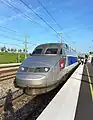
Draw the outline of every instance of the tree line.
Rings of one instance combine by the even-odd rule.
[[[1,47],[0,50],[2,52],[21,52],[19,53],[24,52],[25,52],[25,49],[21,49],[11,48],[7,48],[4,46],[5,47]]]

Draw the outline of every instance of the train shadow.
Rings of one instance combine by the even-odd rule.
[[[4,105],[4,110],[3,108],[4,111],[3,116],[3,120],[22,120],[26,118],[28,114],[32,112],[34,110],[35,111],[37,107],[36,108],[36,104],[38,104],[39,100],[39,96],[38,99],[36,97],[31,100],[27,101],[29,102],[23,103],[23,106],[21,108],[17,108],[17,110],[14,109],[13,104],[13,98],[12,91],[10,88],[7,93]]]
[[[14,115],[13,103],[12,102],[12,96],[13,98],[12,94],[12,90],[10,88],[7,93],[7,94],[4,105],[4,120],[7,120],[7,116],[11,116],[12,119]]]
[[[5,113],[4,116],[4,120],[25,120],[29,114],[33,113],[33,111],[36,111],[37,107],[37,105],[40,105],[43,101],[41,103],[39,102],[40,100],[39,101],[40,95],[38,98],[36,97],[31,100],[27,101],[29,102],[24,103],[24,105],[20,108],[15,111],[14,111],[12,103],[9,107],[9,104],[10,103],[6,103],[5,104],[4,109]],[[8,104],[7,106],[6,104],[7,104]]]
[[[23,106],[15,111],[14,112],[12,101],[12,95],[10,89],[7,94],[6,101],[5,99],[4,112],[5,112],[4,116],[4,120],[23,120],[27,119],[27,116],[32,115],[30,116],[31,120],[37,116],[37,114],[39,115],[49,102],[54,97],[58,90],[57,90],[54,92],[53,90],[50,92],[43,94],[39,95],[25,103],[24,104]],[[39,109],[42,104],[44,104],[42,109]],[[49,96],[51,97],[48,97]]]

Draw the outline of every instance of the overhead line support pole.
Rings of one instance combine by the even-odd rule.
[[[60,33],[60,42],[62,45],[62,33]]]
[[[25,46],[25,58],[27,58],[27,36],[25,36],[25,44],[24,42]]]
[[[60,39],[61,49],[62,47],[62,33],[58,33],[60,38]]]

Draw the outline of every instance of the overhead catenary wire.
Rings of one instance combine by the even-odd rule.
[[[7,1],[7,2],[5,0],[1,1],[3,4],[7,5],[9,8],[13,8],[14,11],[17,12],[18,11],[21,12],[25,17],[27,17],[28,19],[33,20],[31,19],[32,18],[25,14],[25,13],[22,12],[21,10],[12,5],[14,5]],[[52,19],[55,21],[55,22],[59,27],[62,30],[61,26],[57,23],[53,16],[49,12],[40,1],[38,0],[39,3],[42,5],[43,8],[47,11],[48,14],[51,16]],[[34,13],[36,13],[38,15],[38,17],[41,17],[33,10]],[[51,28],[54,28],[50,26],[47,22],[45,21]],[[56,30],[54,29],[55,32],[57,33]],[[31,8],[28,5],[29,9]],[[19,1],[23,2],[22,0]],[[36,21],[33,22],[37,23]],[[38,23],[39,25],[42,25]],[[26,6],[27,4],[25,4]],[[31,21],[32,23],[33,21]],[[26,3],[24,2],[24,3]],[[16,10],[18,10],[16,11]],[[6,3],[6,4],[5,3]],[[52,29],[53,30],[53,29]]]
[[[19,39],[23,37],[24,36],[20,36],[16,34],[11,31],[8,30],[8,32],[6,29],[2,29],[2,27],[0,30],[0,34],[4,33],[5,36],[5,33],[14,37],[17,37]]]
[[[24,42],[22,40],[14,38],[11,37],[6,35],[0,34],[0,36],[5,37],[3,38],[7,38],[20,42]]]
[[[48,25],[46,26],[49,26],[59,37],[59,33],[50,25],[44,20],[41,16],[30,7],[22,0],[19,0],[29,9],[37,16],[46,24]],[[52,16],[50,13],[49,14],[51,15],[52,19],[54,19],[56,23],[60,28],[62,31],[63,29],[61,27]],[[70,38],[68,35],[67,36]],[[47,9],[47,11],[48,11],[48,10]],[[66,33],[65,32],[65,34],[66,34]]]
[[[6,2],[5,0],[4,1],[1,1],[5,5],[8,6],[9,8],[12,8],[14,11],[18,13],[18,12],[21,12],[24,15],[24,13],[19,9],[14,6],[13,6],[14,5],[9,2],[8,1]],[[59,35],[55,29],[53,29],[54,28],[47,23],[46,21],[43,20],[43,22],[46,22],[46,24],[53,30],[56,32],[57,35]],[[26,15],[25,17],[29,17],[29,16]],[[38,24],[42,26],[41,24]],[[44,29],[46,28],[43,27]],[[30,19],[32,18],[30,17]],[[16,10],[18,10],[16,11]],[[6,4],[5,3],[6,3]],[[18,11],[18,12],[17,11]],[[41,18],[42,19],[42,18]],[[31,21],[32,22],[32,21]],[[37,22],[36,22],[37,23]]]
[[[54,17],[52,15],[41,2],[40,0],[37,0],[39,3],[43,8],[49,15],[56,24],[61,30],[62,31],[63,31],[63,32],[67,37],[71,39],[68,35],[64,32],[62,26],[61,28],[60,24],[58,24]]]
[[[23,12],[19,9],[9,2],[7,0],[7,2],[4,0],[5,1],[3,2],[4,1],[0,1],[5,5],[10,8],[12,8],[14,12],[18,13],[22,13],[18,15],[22,15],[25,19],[26,17],[28,21],[29,20],[31,23],[34,22],[38,24],[40,23],[37,22],[32,20],[32,18]],[[6,2],[6,3],[7,4],[3,3]]]
[[[43,27],[40,23],[33,20],[32,19],[31,17],[23,12],[19,9],[9,2],[7,0],[7,2],[5,0],[1,1],[3,4],[10,8],[12,8],[13,11],[17,13],[22,13],[18,15],[22,15],[26,20],[29,20],[29,22],[38,24],[40,26],[46,30],[47,31],[45,27]]]
[[[0,42],[2,44],[14,45],[18,47],[22,47],[21,46],[16,44],[12,44],[5,42]]]
[[[23,36],[16,31],[8,28],[0,25],[0,28],[2,28],[9,31],[14,33],[19,36],[21,37]]]
[[[39,3],[49,15],[58,26],[62,31],[62,29],[60,25],[59,25],[55,19],[51,14],[45,7],[41,2],[40,0],[37,0]]]
[[[37,13],[22,0],[20,0],[29,9],[36,14],[35,15],[37,15],[43,22],[46,23],[48,27],[50,27],[59,36],[58,32],[50,25]],[[29,19],[29,16],[25,14],[21,10],[12,5],[14,5],[7,1],[7,4],[3,3],[14,10],[14,11],[18,13],[18,12],[21,12],[25,17]],[[30,20],[32,20],[30,16]],[[18,10],[16,11],[16,10]],[[19,11],[17,12],[17,11]],[[5,2],[6,2],[6,1]],[[25,15],[26,15],[26,16]],[[32,22],[32,21],[31,21]],[[60,26],[60,25],[59,26]]]
[[[30,7],[22,0],[20,0],[21,2],[22,3],[29,9],[37,16],[50,28],[58,35],[58,32],[50,25],[44,20],[41,16]]]
[[[13,11],[17,13],[23,13],[19,15],[23,15],[23,18],[25,15],[26,18],[32,22],[33,22],[31,18],[32,17],[30,17],[23,12],[19,9],[14,6],[13,7],[13,3],[12,5],[11,3],[7,1],[7,2],[5,0],[1,1],[3,4],[10,8],[12,8]],[[5,2],[5,3],[4,4],[4,2]]]

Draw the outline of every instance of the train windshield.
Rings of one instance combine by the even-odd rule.
[[[41,54],[42,53],[42,49],[35,49],[32,54]]]
[[[58,48],[48,48],[45,53],[46,54],[57,54]]]

